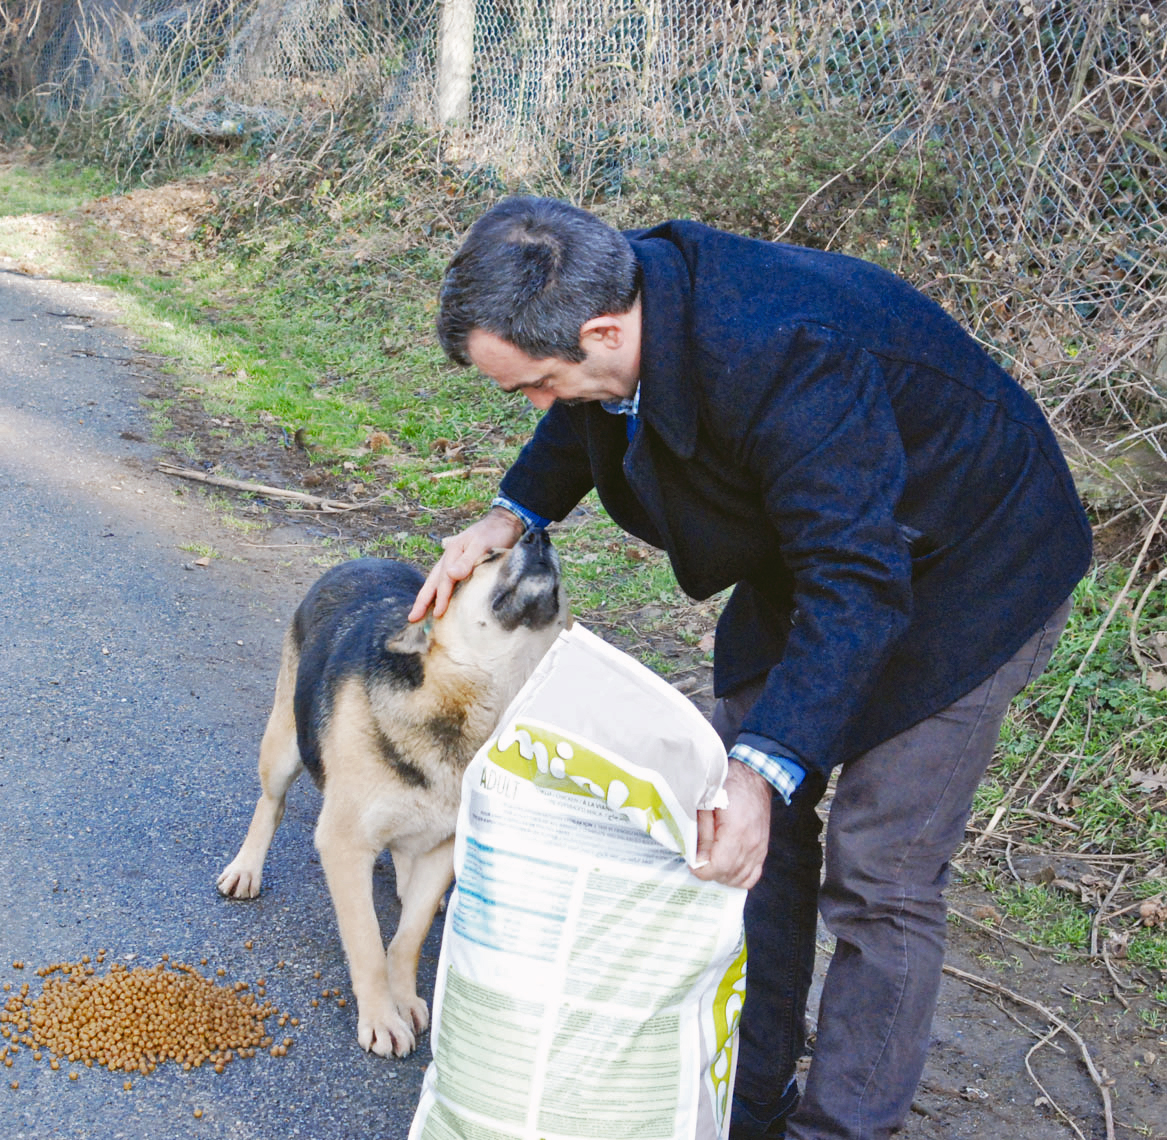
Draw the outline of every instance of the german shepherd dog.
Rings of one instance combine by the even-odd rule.
[[[332,899],[358,1005],[358,1044],[380,1055],[406,1056],[428,1024],[428,1008],[415,989],[420,948],[452,878],[453,837],[464,770],[568,619],[557,556],[544,530],[532,529],[512,549],[492,551],[458,587],[443,617],[412,624],[405,619],[425,578],[414,567],[369,557],[337,565],[314,584],[297,610],[284,643],[273,708],[260,746],[259,773],[262,791],[241,850],[217,879],[224,896],[242,899],[259,894],[264,861],[294,780],[305,767],[324,794],[314,837]],[[387,846],[392,856],[402,913],[386,953],[373,903],[372,874],[376,858]]]

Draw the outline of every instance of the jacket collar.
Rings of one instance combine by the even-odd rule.
[[[691,316],[691,283],[688,267],[679,249],[658,231],[638,234],[630,240],[642,272],[642,315],[640,371],[640,415],[670,450],[682,459],[692,458],[696,449],[699,403],[695,389],[694,360],[690,342]]]

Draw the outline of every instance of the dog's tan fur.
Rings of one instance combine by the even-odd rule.
[[[558,591],[556,617],[545,627],[504,630],[492,616],[493,591],[514,551],[490,559],[456,590],[448,610],[427,632],[421,625],[406,626],[387,646],[391,653],[421,654],[425,679],[416,687],[379,683],[357,672],[342,677],[331,696],[331,713],[318,740],[324,798],[314,837],[336,912],[358,1006],[358,1040],[362,1047],[382,1055],[410,1053],[428,1022],[428,1008],[415,989],[420,949],[452,876],[453,835],[464,769],[566,621],[566,607]],[[302,768],[293,703],[301,657],[291,631],[285,641],[274,703],[260,749],[259,770],[262,790],[243,846],[218,878],[219,891],[243,899],[259,894],[264,859],[283,813],[286,794]],[[379,853],[387,847],[392,855],[402,914],[386,953],[373,903],[372,872]],[[404,779],[401,765],[385,759],[386,751],[408,768]]]

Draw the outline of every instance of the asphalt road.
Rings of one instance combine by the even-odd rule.
[[[224,523],[199,492],[157,472],[141,396],[158,384],[155,371],[117,324],[109,299],[91,288],[0,272],[0,981],[40,991],[35,968],[103,950],[132,967],[170,959],[224,968],[226,981],[267,979],[267,996],[300,1023],[287,1057],[238,1059],[221,1074],[166,1065],[123,1090],[124,1074],[73,1065],[54,1071],[24,1048],[0,1077],[0,1136],[6,1140],[308,1137],[404,1139],[429,1055],[427,1038],[413,1058],[397,1061],[367,1056],[356,1045],[356,1012],[329,899],[311,841],[319,796],[306,778],[294,788],[267,867],[263,894],[254,902],[227,902],[213,884],[243,836],[258,790],[255,756],[274,685],[281,636],[298,598],[319,569],[310,537],[287,533],[244,536]],[[386,931],[396,920],[391,868],[378,870],[376,891]],[[422,994],[430,994],[439,942],[440,921],[425,946]],[[194,565],[206,545],[220,552],[206,568]],[[319,995],[340,988],[348,1004]]]

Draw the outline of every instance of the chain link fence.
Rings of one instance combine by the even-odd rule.
[[[370,137],[407,125],[441,133],[448,157],[513,182],[552,184],[579,200],[619,196],[627,175],[664,156],[682,156],[746,138],[761,108],[780,108],[793,119],[844,108],[884,163],[928,153],[954,184],[938,226],[947,234],[939,264],[912,263],[1034,387],[1044,390],[1050,411],[1080,418],[1091,409],[1122,428],[1112,447],[1137,441],[1165,458],[1167,407],[1167,5],[1146,0],[632,0],[56,0],[0,4],[0,83],[52,115],[119,100],[155,110],[125,123],[151,144],[167,132],[252,139],[277,149],[285,139],[322,138],[359,101]],[[781,237],[792,225],[788,219],[764,236]]]

